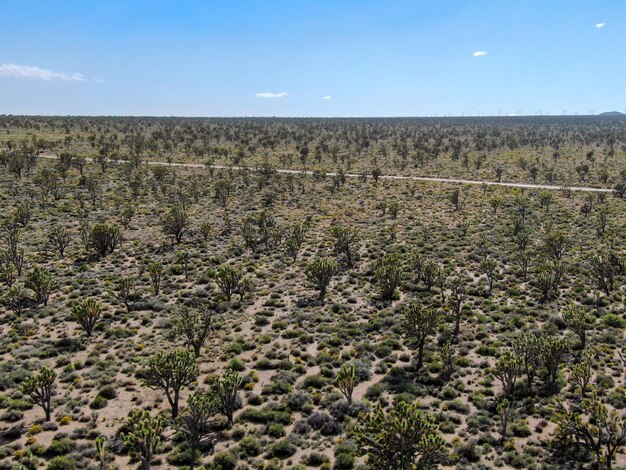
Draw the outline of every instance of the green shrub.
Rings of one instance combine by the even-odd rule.
[[[269,454],[272,457],[277,457],[283,459],[290,457],[296,453],[296,448],[289,440],[285,439],[275,443],[270,449]]]
[[[49,461],[47,467],[48,470],[75,470],[76,466],[73,459],[63,456],[57,456]]]
[[[272,437],[276,438],[283,437],[285,434],[285,430],[283,425],[279,423],[274,423],[269,426],[267,434]]]
[[[71,452],[74,446],[74,445],[71,439],[67,437],[55,437],[46,451],[46,454],[50,456],[59,456],[67,454]]]
[[[355,458],[352,454],[344,453],[340,453],[335,456],[335,462],[333,468],[339,470],[348,469],[352,469],[354,466]]]
[[[241,358],[235,357],[228,362],[228,364],[227,368],[234,371],[241,372],[245,371],[246,367],[244,362]]]
[[[307,388],[311,387],[316,389],[320,389],[324,387],[326,385],[327,381],[325,378],[320,375],[312,375],[304,378],[303,384]]]
[[[98,394],[90,404],[90,408],[91,408],[95,410],[102,409],[106,407],[108,403],[108,400],[102,396]]]
[[[102,387],[101,387],[97,395],[106,399],[113,399],[117,397],[117,392],[115,388],[111,385],[106,385]]]
[[[239,442],[239,452],[245,456],[253,457],[259,455],[262,451],[261,445],[258,440],[255,436],[248,436],[244,438]]]
[[[624,328],[624,324],[625,324],[623,319],[617,315],[613,314],[607,314],[602,319],[605,324],[610,327],[616,328],[620,328],[620,329]]]
[[[236,468],[238,459],[236,455],[229,451],[225,451],[215,454],[213,460],[208,467],[208,468],[212,470],[233,470]]]

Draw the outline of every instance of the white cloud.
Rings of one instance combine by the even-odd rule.
[[[480,50],[473,52],[473,56],[476,57],[486,56],[487,54],[487,52],[485,51]]]
[[[332,100],[332,97],[328,95],[326,96],[325,97],[324,95],[323,100]]]
[[[56,72],[34,66],[29,66],[13,64],[0,64],[0,77],[22,79],[36,79],[49,81],[53,80],[74,81],[86,81],[85,77],[80,73],[75,73],[69,74],[62,72]]]
[[[288,96],[288,93],[286,92],[275,93],[269,92],[265,92],[261,93],[256,93],[255,97],[260,98],[282,98]]]
[[[94,78],[94,82],[99,83],[99,84],[104,83],[104,79],[100,78]]]
[[[596,23],[595,27],[599,29],[600,29],[604,28],[605,24],[606,23],[602,22],[600,23]]]

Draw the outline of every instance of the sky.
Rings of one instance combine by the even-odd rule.
[[[246,0],[105,0],[0,0],[0,114],[87,115],[233,116],[398,116],[583,114],[626,110],[626,0],[520,0],[501,1],[429,0]]]

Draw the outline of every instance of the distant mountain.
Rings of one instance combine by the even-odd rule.
[[[598,114],[601,116],[623,116],[626,114],[616,111],[611,111],[609,112],[605,112]]]

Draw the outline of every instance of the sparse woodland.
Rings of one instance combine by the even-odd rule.
[[[457,118],[441,119],[230,119],[1,117],[0,127],[0,469],[100,469],[131,468],[250,469],[609,468],[626,468],[626,308],[626,119],[618,117]],[[433,176],[555,185],[555,190],[390,180],[385,175]],[[606,188],[602,193],[574,191],[575,186]]]

